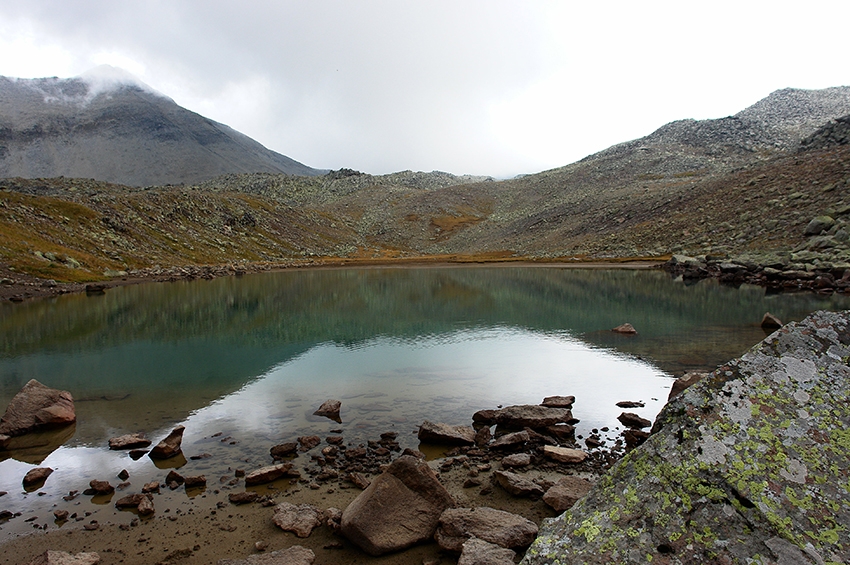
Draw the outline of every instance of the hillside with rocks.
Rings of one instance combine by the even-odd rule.
[[[197,183],[225,173],[268,172],[303,175],[313,175],[322,173],[290,158],[269,150],[250,138],[226,126],[185,109],[131,76],[107,67],[90,76],[72,78],[19,79],[0,77],[0,177],[81,177],[136,186]]]
[[[510,180],[407,171],[386,175],[371,175],[347,169],[309,176],[266,172],[227,174],[186,186],[135,187],[77,178],[0,179],[0,276],[13,281],[31,276],[58,281],[87,281],[164,272],[173,267],[262,268],[299,264],[426,259],[576,261],[668,258],[672,255],[694,257],[702,272],[711,272],[710,262],[728,260],[759,270],[765,266],[793,274],[822,272],[838,278],[850,265],[850,147],[846,144],[850,86],[814,91],[788,89],[776,92],[732,117],[715,120],[684,120],[665,125],[644,138],[617,145],[568,166]]]

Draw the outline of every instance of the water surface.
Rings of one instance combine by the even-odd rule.
[[[847,309],[847,297],[810,294],[767,295],[760,287],[729,288],[708,280],[689,287],[658,271],[497,268],[347,269],[292,271],[201,281],[149,284],[112,289],[102,296],[77,295],[0,307],[0,407],[31,378],[74,394],[79,421],[61,448],[0,455],[0,489],[10,493],[0,498],[0,510],[35,512],[48,508],[70,490],[83,490],[91,478],[110,479],[127,468],[135,485],[165,475],[146,456],[137,461],[105,448],[108,438],[140,430],[156,441],[177,424],[186,425],[185,455],[209,453],[212,458],[187,463],[187,472],[223,473],[236,462],[248,468],[270,463],[268,447],[300,436],[341,430],[348,443],[366,442],[384,431],[396,430],[403,446],[417,447],[415,432],[424,419],[468,425],[475,410],[511,404],[540,403],[545,395],[575,395],[580,435],[607,425],[616,436],[618,400],[643,400],[647,407],[635,411],[652,420],[664,403],[673,377],[691,369],[709,369],[740,354],[766,336],[758,324],[767,310],[785,321],[798,320],[816,309]],[[39,496],[21,493],[20,478],[36,463],[56,469]],[[342,425],[311,414],[328,397],[343,400]],[[639,335],[622,337],[609,329],[628,321]],[[10,533],[26,526],[19,519],[0,527]]]

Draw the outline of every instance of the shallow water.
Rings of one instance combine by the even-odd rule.
[[[386,431],[397,430],[402,447],[417,447],[416,429],[425,420],[468,425],[475,410],[511,404],[538,403],[547,395],[575,395],[579,435],[606,426],[617,436],[617,400],[643,400],[647,407],[633,411],[652,420],[666,399],[672,378],[689,369],[708,369],[737,356],[766,336],[758,324],[766,310],[789,322],[818,309],[847,309],[848,297],[793,294],[767,296],[759,287],[728,288],[707,280],[690,287],[656,271],[499,268],[348,269],[292,271],[213,280],[142,285],[111,289],[103,296],[79,295],[0,307],[0,407],[32,377],[51,387],[72,391],[79,421],[61,447],[1,454],[0,467],[0,509],[42,515],[69,490],[83,490],[91,479],[111,479],[126,468],[135,487],[165,474],[147,456],[133,462],[124,452],[109,452],[108,438],[140,430],[157,442],[176,424],[185,424],[184,451],[187,457],[206,453],[212,457],[186,463],[185,474],[223,475],[236,466],[250,468],[269,464],[268,447],[306,435],[325,435],[341,429],[347,443],[362,443]],[[56,469],[39,493],[23,494],[20,479],[35,463]],[[342,399],[342,424],[311,415],[328,398]],[[32,527],[19,518],[0,526],[0,537]],[[636,326],[639,335],[626,337],[608,331],[626,321]]]

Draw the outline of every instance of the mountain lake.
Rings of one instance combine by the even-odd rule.
[[[474,411],[516,404],[539,404],[546,396],[575,395],[576,434],[586,437],[592,429],[609,428],[602,436],[610,447],[620,433],[618,400],[643,401],[646,406],[632,411],[652,421],[665,403],[673,379],[688,370],[709,370],[740,355],[767,335],[759,324],[766,311],[789,323],[819,309],[848,309],[850,296],[805,293],[768,295],[762,287],[730,288],[709,279],[689,286],[660,271],[509,266],[294,270],[237,277],[116,287],[99,296],[74,295],[0,306],[0,409],[31,379],[73,393],[77,414],[77,425],[44,437],[44,445],[0,455],[0,509],[24,514],[0,525],[0,542],[39,526],[57,529],[50,511],[71,491],[83,491],[92,478],[117,482],[118,472],[128,470],[134,488],[164,477],[165,468],[182,466],[180,473],[218,477],[239,466],[250,469],[270,464],[269,447],[307,435],[342,434],[348,444],[365,443],[388,431],[397,432],[401,447],[419,448],[434,457],[440,450],[420,445],[415,434],[424,420],[471,426]],[[184,425],[183,457],[162,462],[107,449],[108,438],[141,431],[156,444],[176,425]],[[105,520],[119,512],[105,501],[80,494],[72,503],[77,512],[91,512]],[[37,492],[24,492],[20,479],[34,466],[48,466],[56,470]],[[312,414],[328,398],[342,401],[341,424]],[[628,321],[637,329],[637,335],[620,335],[609,330]],[[182,489],[167,496],[187,498]]]

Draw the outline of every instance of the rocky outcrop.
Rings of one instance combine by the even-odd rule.
[[[0,449],[6,448],[9,438],[22,435],[34,431],[65,426],[75,423],[76,419],[75,410],[72,396],[70,392],[53,389],[42,384],[33,378],[13,397],[0,421]]]
[[[340,533],[371,555],[376,556],[406,548],[429,539],[433,536],[442,512],[455,505],[454,500],[438,480],[435,473],[425,462],[412,456],[403,455],[390,464],[384,473],[375,478],[371,483],[343,512]]]
[[[655,559],[671,564],[722,563],[806,563],[847,562],[850,557],[850,500],[848,432],[850,404],[842,401],[850,384],[850,313],[817,312],[799,323],[786,325],[740,358],[722,366],[668,404],[656,420],[651,438],[620,461],[581,501],[561,516],[544,522],[539,536],[522,561],[528,565],[559,563],[645,563]]]

